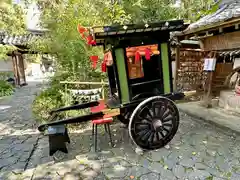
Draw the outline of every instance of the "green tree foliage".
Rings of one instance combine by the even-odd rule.
[[[172,5],[176,2],[172,0],[121,0],[122,4],[126,12],[131,15],[131,19],[132,23],[147,22],[157,22],[163,20],[175,19],[178,18],[179,11],[180,10]]]
[[[21,34],[26,33],[26,27],[25,18],[26,12],[25,12],[23,7],[14,3],[13,5],[11,0],[1,0],[0,3],[0,33],[6,33],[10,35],[17,35]],[[7,45],[0,45],[0,60],[2,60],[6,58],[6,53],[15,49],[15,47]]]
[[[12,4],[12,1],[10,0],[1,0],[0,5],[0,28],[1,32],[2,30],[6,31],[11,34],[18,34],[25,33],[26,28],[25,25],[26,25],[25,20],[25,13],[23,8],[22,7],[22,6],[16,4]]]
[[[217,4],[214,0],[180,0],[182,1],[179,13],[180,13],[180,16],[178,17],[183,18],[189,20],[192,22],[193,22],[201,18],[202,17],[215,12],[216,11],[217,11],[219,4],[220,0]]]

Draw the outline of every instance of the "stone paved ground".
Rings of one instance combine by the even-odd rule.
[[[92,160],[93,154],[89,153],[90,149],[91,139],[90,141],[91,130],[87,128],[84,132],[74,131],[70,134],[72,143],[69,146],[69,155],[64,155],[59,153],[52,157],[48,157],[48,139],[37,132],[31,113],[30,105],[34,97],[34,93],[39,90],[33,84],[18,91],[12,99],[0,101],[0,104],[11,106],[10,108],[4,110],[0,110],[0,179],[35,179],[63,179],[71,180],[86,179],[105,180],[112,179],[161,180],[187,179],[190,180],[196,179],[219,180],[223,179],[240,180],[240,136],[232,132],[215,127],[181,113],[181,122],[179,130],[172,142],[166,147],[156,151],[148,152],[135,152],[135,147],[130,140],[126,129],[120,128],[118,123],[112,126],[115,144],[115,148],[110,148],[102,130],[100,136],[99,145],[102,149],[98,155],[98,160]]]

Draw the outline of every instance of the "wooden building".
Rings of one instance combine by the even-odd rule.
[[[8,34],[1,31],[0,38],[0,44],[7,45],[11,45],[16,47],[16,50],[12,52],[9,52],[8,56],[11,57],[12,61],[12,65],[15,79],[15,84],[18,85],[26,85],[25,69],[25,65],[24,61],[23,54],[28,54],[29,52],[30,54],[28,45],[33,38],[37,36],[42,36],[44,33],[44,31],[34,30],[30,30],[27,35],[22,35],[16,36],[18,35],[12,36],[8,35]]]
[[[202,63],[201,59],[203,58],[202,50],[200,49],[200,45],[199,41],[191,40],[186,40],[178,41],[178,40],[175,35],[175,37],[171,39],[172,64],[173,70],[174,83],[174,87],[175,91],[181,91],[196,90],[200,88],[201,84],[202,77],[202,73],[201,69],[202,67]]]
[[[211,97],[219,95],[220,91],[227,87],[226,80],[229,76],[234,70],[234,65],[240,56],[240,1],[227,0],[229,1],[223,1],[220,4],[219,9],[214,13],[206,16],[194,23],[189,25],[189,27],[177,36],[180,40],[187,39],[192,39],[200,41],[200,45],[204,58],[216,59],[216,65],[214,70],[206,72],[207,78],[203,81],[204,85],[204,100],[206,106],[209,106]],[[202,67],[204,62],[202,58]]]

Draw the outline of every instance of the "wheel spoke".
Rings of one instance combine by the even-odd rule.
[[[148,130],[147,133],[146,133],[142,136],[141,137],[142,140],[144,141],[148,140],[151,134],[151,132],[152,131]]]
[[[157,103],[155,102],[153,103],[152,104],[153,116],[156,117],[158,116],[159,111],[159,107]]]
[[[147,117],[147,114],[143,112],[143,108],[137,116],[138,119],[141,120],[146,120],[150,122],[151,123],[152,122],[152,118],[150,117],[151,118]]]
[[[162,119],[163,124],[165,122],[172,121],[173,119],[173,117],[170,113],[168,116]]]
[[[147,129],[145,129],[135,134],[138,135],[140,137],[144,136],[145,134],[149,132],[149,130]]]
[[[151,133],[148,140],[148,141],[151,146],[154,142],[154,132],[151,132]]]
[[[152,120],[146,117],[142,117],[138,115],[136,118],[141,122],[148,123],[148,124],[152,124]]]
[[[166,127],[164,126],[171,127],[172,127],[172,124],[166,123],[164,123],[163,126]]]
[[[163,117],[163,115],[165,111],[165,106],[162,106],[160,110],[160,112],[159,117]]]
[[[147,115],[152,119],[154,115],[151,113],[153,111],[147,107],[148,110],[146,115]]]
[[[171,131],[170,130],[164,127],[163,126],[163,130],[167,132],[166,134],[167,134]]]
[[[163,132],[162,131],[159,132],[161,135],[163,139],[165,136]]]
[[[162,117],[162,119],[164,119],[170,115],[171,115],[171,112],[168,107],[166,110],[165,108],[165,111]]]
[[[158,102],[153,102],[155,103],[152,103],[153,110],[154,112],[154,116],[157,117],[161,117],[161,111],[162,103]]]
[[[138,130],[149,129],[150,124],[148,123],[136,123],[135,125]]]

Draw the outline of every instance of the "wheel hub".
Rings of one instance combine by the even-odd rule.
[[[153,127],[156,132],[162,131],[162,125],[163,125],[161,120],[159,119],[154,119],[153,122]]]

